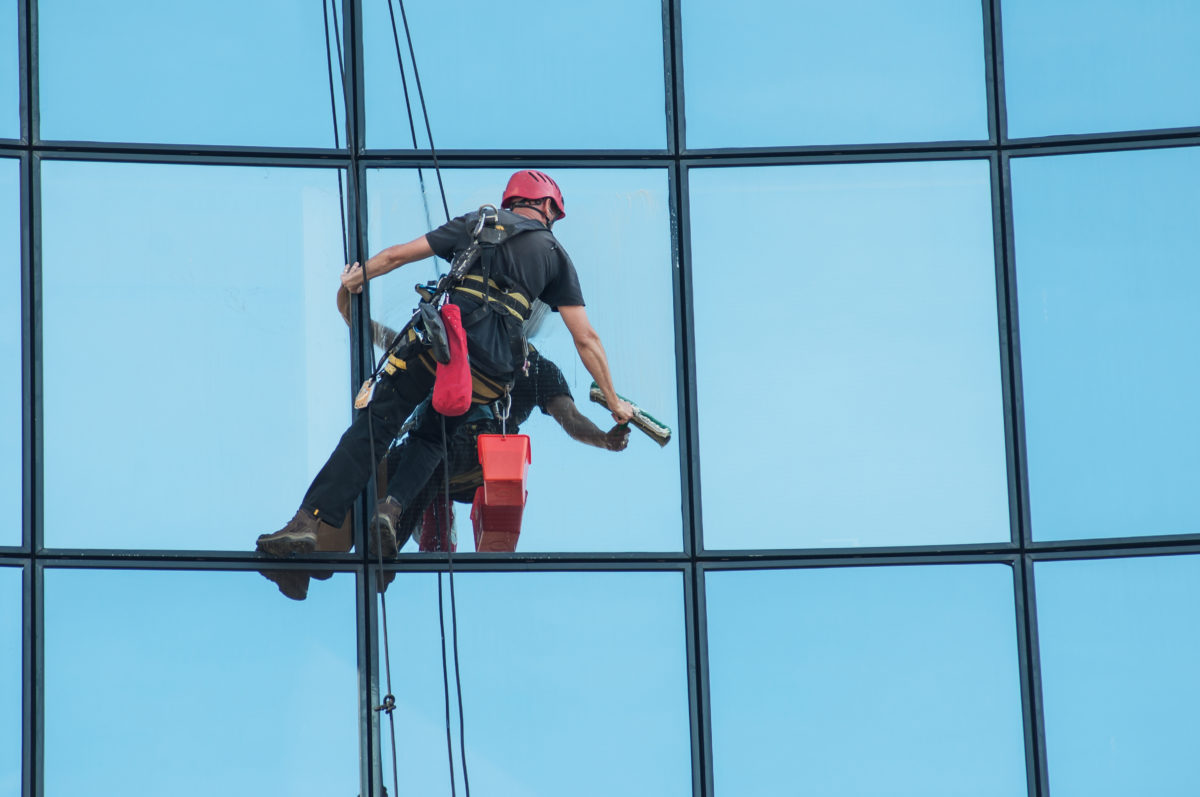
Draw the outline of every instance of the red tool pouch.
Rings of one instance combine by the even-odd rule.
[[[466,335],[461,320],[461,311],[457,306],[447,303],[439,310],[446,330],[450,352],[450,364],[437,363],[436,378],[432,398],[433,408],[444,416],[458,416],[464,414],[471,407],[472,391],[472,380],[468,358]]]

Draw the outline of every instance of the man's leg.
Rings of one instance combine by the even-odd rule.
[[[258,550],[276,556],[311,552],[316,549],[318,521],[340,527],[348,510],[369,480],[372,454],[381,459],[403,422],[417,405],[427,397],[433,385],[433,375],[418,367],[385,377],[377,384],[374,396],[367,410],[358,415],[312,483],[293,519],[280,531],[258,537]]]

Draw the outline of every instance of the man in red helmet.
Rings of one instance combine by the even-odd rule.
[[[536,298],[558,311],[572,336],[581,361],[603,393],[617,423],[627,423],[634,413],[631,405],[616,394],[602,342],[589,321],[574,264],[550,231],[555,221],[565,217],[565,204],[555,180],[539,171],[523,170],[512,175],[505,189],[496,225],[507,235],[498,246],[487,249],[461,282],[452,288],[447,300],[461,308],[473,378],[473,403],[487,403],[503,396],[517,369],[525,366],[522,327]],[[372,450],[379,457],[396,436],[407,417],[432,392],[436,368],[429,344],[413,331],[390,353],[366,411],[356,418],[310,486],[294,518],[278,532],[259,536],[257,549],[274,557],[314,551],[319,521],[338,527],[369,479]],[[398,551],[395,533],[403,511],[441,460],[441,424],[421,424],[408,438],[409,450],[389,479],[387,495],[379,501],[371,527],[371,542],[390,558]],[[364,282],[434,254],[451,261],[473,243],[481,210],[457,218],[412,241],[383,249],[365,262],[346,265],[341,282],[352,293],[362,292]],[[445,435],[452,437],[465,416],[444,418]]]

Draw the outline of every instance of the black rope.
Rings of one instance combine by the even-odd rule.
[[[406,72],[402,58],[394,10],[391,1],[387,1],[388,8],[394,45],[404,98],[405,107],[408,111],[408,121],[413,149],[418,149],[418,143],[415,122],[411,110],[412,106],[408,86]],[[434,229],[429,209],[427,190],[422,169],[418,168],[417,173],[425,214],[427,229]],[[441,275],[441,265],[437,263],[439,278]]]
[[[340,149],[340,142],[337,107],[333,76],[333,56],[330,45],[330,14],[334,17],[333,36],[336,45],[337,59],[343,92],[345,88],[344,56],[341,41],[336,0],[322,0],[322,9],[325,37],[328,83],[329,84],[335,148]],[[399,795],[394,711],[396,704],[392,691],[386,598],[380,589],[380,597],[387,692],[381,704],[373,710],[387,713],[390,737],[393,771],[393,794]],[[345,200],[341,168],[337,172],[343,251],[345,262],[350,260]],[[370,468],[371,483],[375,485],[377,478],[372,417],[368,407],[367,412],[371,459]],[[360,318],[365,317],[369,327],[370,320],[367,311],[367,289],[365,280],[360,305]],[[377,543],[379,570],[379,578],[383,576],[382,545]]]
[[[414,77],[430,147],[431,155],[439,187],[444,212],[448,221],[450,217],[446,194],[437,157],[437,152],[434,144],[431,127],[422,88],[410,29],[403,0],[397,0],[401,13],[401,17],[405,31],[411,64],[414,72]],[[409,114],[411,120],[411,105],[409,105]],[[391,2],[389,1],[389,12],[391,9]]]
[[[337,14],[335,0],[322,0],[329,85],[335,149],[340,149],[340,142],[336,96],[333,80],[333,58],[330,47],[329,6],[334,5],[333,13],[336,21]],[[343,258],[349,263],[349,242],[342,174],[342,169],[336,169],[337,175],[343,251]],[[343,56],[339,38],[337,48],[339,65],[341,65]],[[344,90],[344,71],[342,71],[342,84]],[[336,33],[336,24],[334,28]]]

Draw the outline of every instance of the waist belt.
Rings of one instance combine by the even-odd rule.
[[[494,280],[489,279],[485,281],[483,276],[475,274],[467,274],[461,283],[452,288],[454,292],[470,296],[483,301],[483,305],[469,316],[463,319],[465,326],[484,316],[490,309],[511,316],[523,324],[529,317],[532,303],[524,294],[516,290],[502,291]]]

